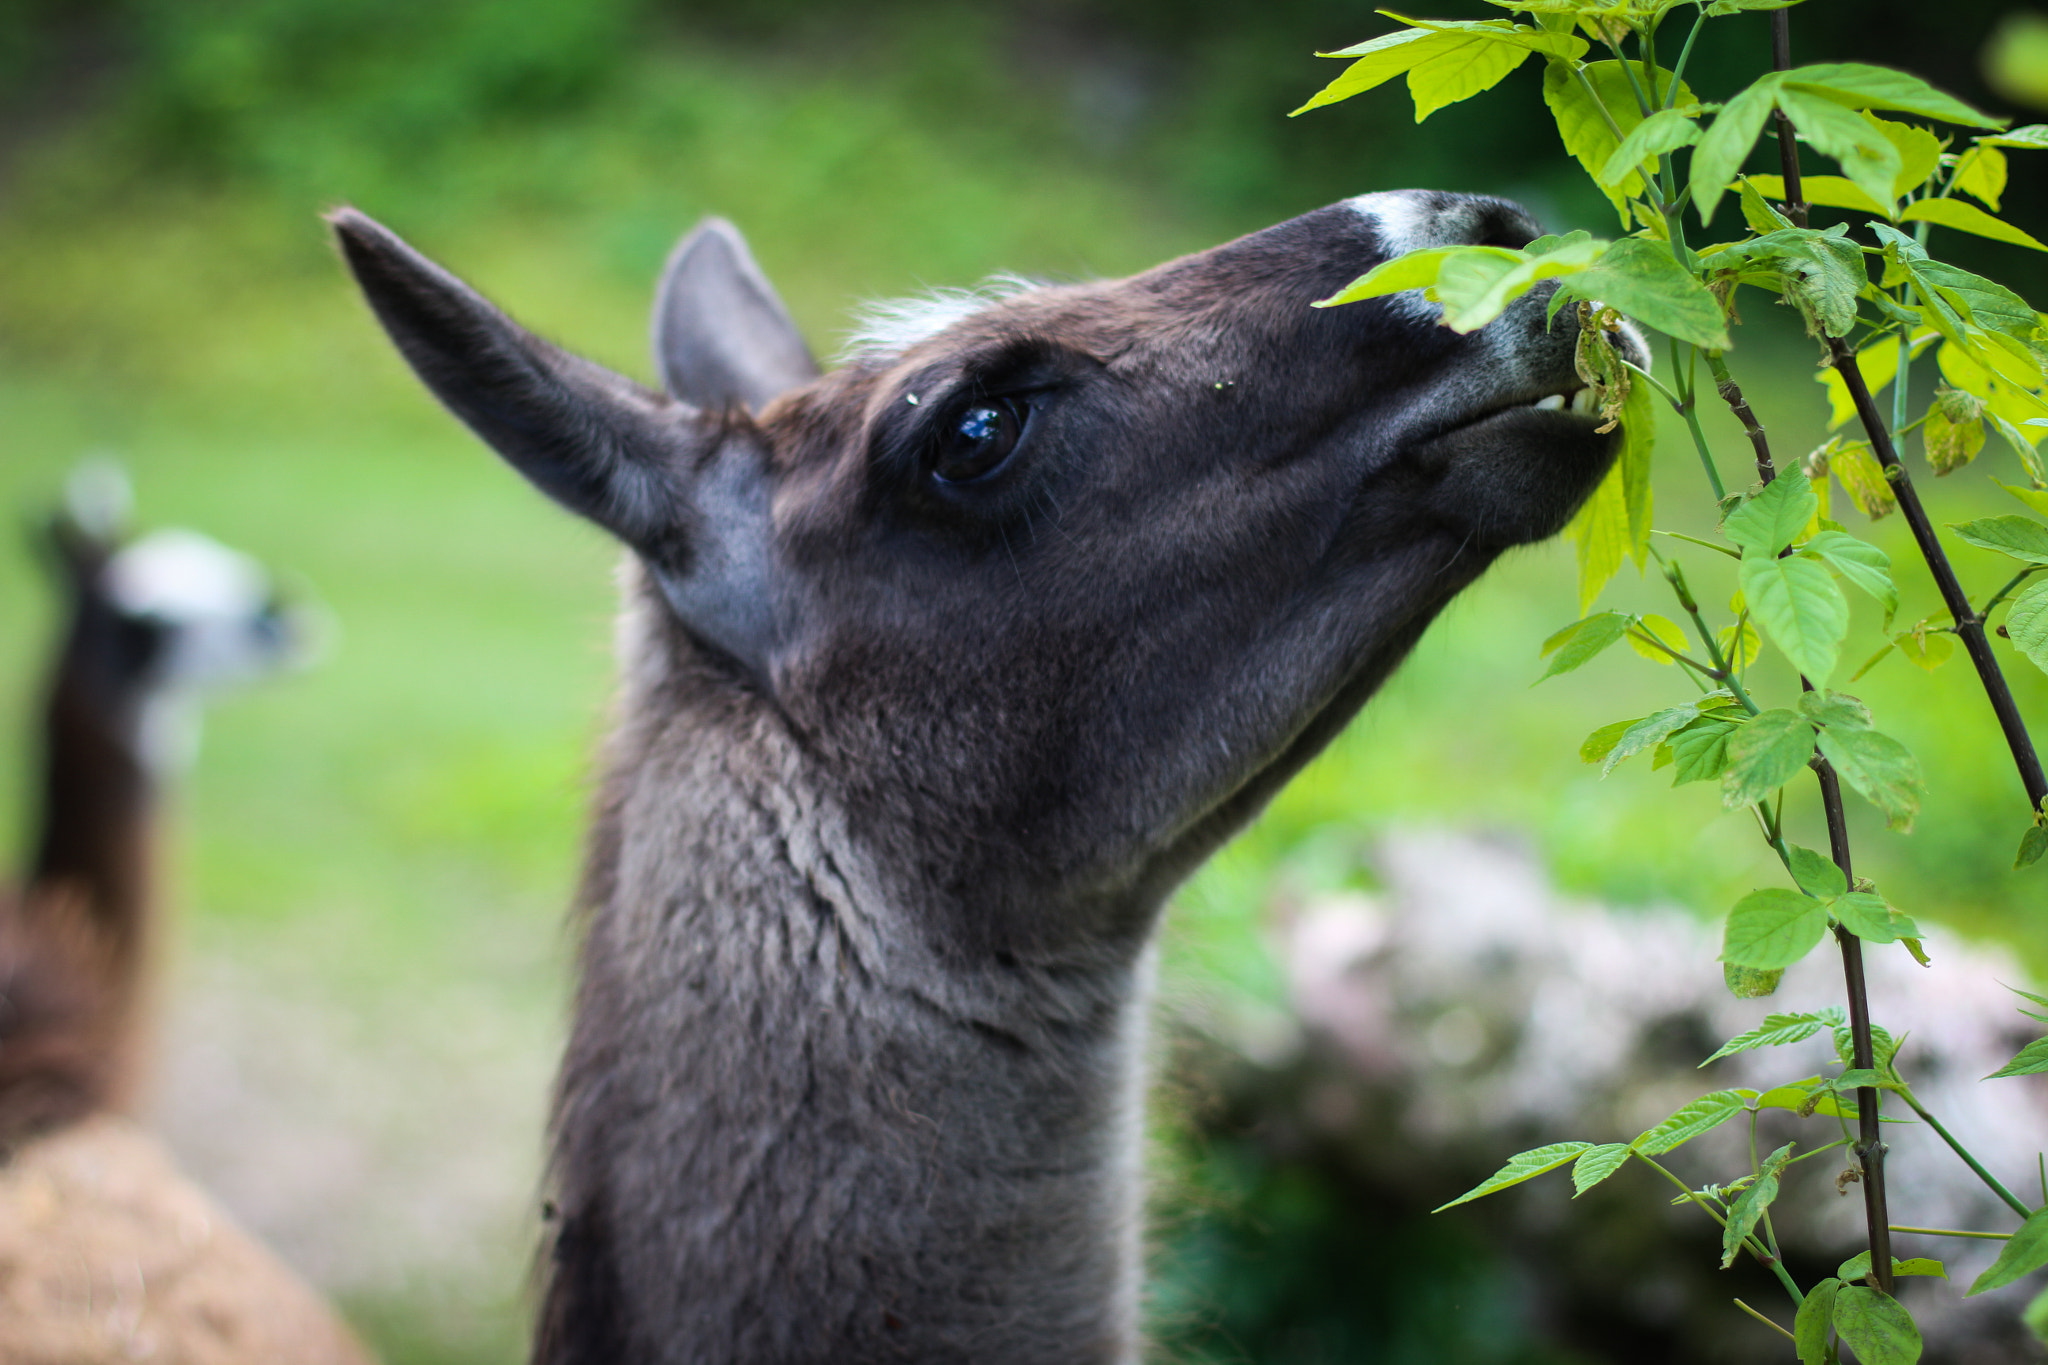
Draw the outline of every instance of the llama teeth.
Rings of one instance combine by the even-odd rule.
[[[1585,415],[1591,415],[1598,411],[1598,404],[1592,389],[1588,387],[1577,390],[1571,397],[1570,407],[1573,412]]]
[[[1537,410],[1552,411],[1559,411],[1564,408],[1566,400],[1563,394],[1553,394],[1538,401],[1533,405]]]

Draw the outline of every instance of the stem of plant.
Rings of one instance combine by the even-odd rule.
[[[1988,616],[1991,611],[2002,602],[2023,582],[2032,575],[2048,567],[2041,565],[2029,565],[2018,573],[2010,580],[1979,609],[1975,613],[1980,621]]]
[[[1789,1331],[1737,1297],[1733,1301],[1738,1308],[1756,1320],[1796,1343],[1796,1337]]]
[[[2012,1233],[1932,1228],[1901,1225],[1893,1225],[1890,1230],[1901,1233],[1995,1240],[2010,1240]]]
[[[1804,1295],[1783,1265],[1752,1237],[1744,1239],[1744,1245],[1758,1261],[1771,1269],[1796,1304],[1804,1303]],[[1680,1189],[1692,1203],[1725,1228],[1727,1219],[1667,1168],[1648,1156],[1638,1153],[1638,1158]]]
[[[1879,1121],[1880,1092],[1872,1087],[1856,1091],[1860,1138],[1856,1148],[1861,1170],[1872,1271],[1879,1289],[1889,1295],[1893,1288],[1888,1214],[1883,1162],[1884,1148]],[[1835,931],[1842,958],[1852,1041],[1852,1064],[1859,1069],[1874,1068],[1875,1061],[1860,940],[1839,925]],[[1814,764],[1820,784],[1834,861],[1851,887],[1855,886],[1838,777],[1824,758]],[[1808,224],[1797,146],[1789,120],[1778,110],[1776,118],[1788,214],[1800,228]],[[1773,69],[1783,72],[1791,68],[1789,17],[1783,9],[1772,12]],[[1757,447],[1759,471],[1766,483],[1772,478],[1770,458],[1759,429],[1751,435]],[[1852,355],[1848,367],[1858,388],[1863,386]],[[1835,343],[1837,359],[1842,354],[1839,343]],[[1744,420],[1746,429],[1753,423],[1753,417]]]
[[[1989,1173],[1967,1148],[1957,1139],[1928,1111],[1924,1108],[1908,1087],[1902,1087],[1899,1093],[1905,1102],[1923,1122],[1927,1124],[2002,1201],[2023,1219],[2030,1217],[2034,1211]],[[1859,1110],[1862,1108],[1859,1091]]]
[[[1999,723],[2028,796],[2030,810],[2037,810],[2048,795],[2048,777],[1987,639],[1981,614],[1973,611],[1893,445],[1890,434],[1851,353],[1840,339],[1830,339],[1831,361],[1847,387],[1876,456],[1887,475],[1899,505],[1976,670]]]

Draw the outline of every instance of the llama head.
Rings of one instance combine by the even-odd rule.
[[[259,562],[196,532],[168,527],[131,539],[128,532],[129,485],[117,465],[91,460],[75,471],[46,531],[54,565],[70,600],[71,617],[61,684],[70,695],[59,699],[99,718],[151,773],[164,774],[187,766],[198,749],[199,702],[212,693],[308,663],[327,633],[324,615],[309,602],[281,592]]]
[[[545,492],[617,534],[644,566],[642,669],[689,686],[643,685],[643,698],[715,695],[705,725],[772,717],[837,794],[895,891],[950,927],[947,942],[1045,956],[1140,939],[1161,896],[1335,734],[1453,594],[1504,550],[1554,533],[1600,479],[1620,439],[1553,397],[1578,391],[1570,312],[1547,327],[1542,290],[1472,335],[1450,333],[1420,297],[1310,308],[1379,262],[1418,245],[1524,242],[1538,230],[1513,204],[1469,196],[1403,191],[1344,202],[1124,280],[1025,288],[900,311],[823,376],[736,231],[707,222],[672,257],[656,306],[656,355],[668,392],[659,395],[530,336],[461,282],[352,209],[332,216],[347,261],[398,348],[442,401]]]

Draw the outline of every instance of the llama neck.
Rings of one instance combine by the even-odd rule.
[[[46,705],[41,793],[41,825],[26,883],[32,887],[63,890],[81,897],[109,946],[123,958],[135,952],[145,922],[150,860],[149,835],[156,786],[140,752],[145,699],[139,687],[115,679],[109,666],[108,624],[89,603],[77,613],[51,677]]]
[[[536,1359],[556,1365],[582,1361],[1119,1363],[1135,1359],[1139,1249],[1139,1127],[1149,952],[1080,965],[1028,966],[951,962],[882,890],[837,815],[772,758],[754,772],[699,743],[648,759],[613,784],[593,847],[594,906],[576,1020],[558,1102],[556,1173],[560,1219]]]

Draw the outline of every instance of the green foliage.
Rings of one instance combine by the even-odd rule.
[[[1646,1157],[1660,1156],[1716,1128],[1745,1111],[1745,1096],[1740,1090],[1724,1089],[1705,1094],[1683,1106],[1661,1122],[1639,1135],[1630,1145],[1635,1152]]]
[[[1921,1336],[1909,1313],[1896,1299],[1878,1289],[1846,1284],[1835,1293],[1832,1322],[1839,1338],[1856,1352],[1858,1360],[1866,1365],[1913,1365],[1920,1357],[1923,1347]]]
[[[1702,3],[1681,46],[1656,28],[1677,6],[1664,0],[1494,0],[1552,34],[1593,39],[1583,50],[1546,50],[1542,90],[1564,146],[1633,234],[1607,245],[1581,234],[1539,241],[1520,253],[1473,246],[1386,263],[1339,298],[1426,287],[1457,331],[1481,328],[1542,279],[1556,280],[1551,312],[1579,303],[1579,373],[1632,432],[1661,397],[1685,423],[1719,505],[1724,545],[1678,529],[1662,534],[1736,558],[1732,619],[1710,620],[1679,564],[1653,549],[1647,479],[1624,457],[1565,529],[1578,561],[1580,619],[1545,642],[1549,678],[1574,670],[1625,637],[1636,654],[1686,678],[1699,693],[1596,728],[1578,749],[1605,777],[1636,755],[1673,768],[1674,786],[1716,778],[1725,808],[1748,812],[1794,885],[1753,888],[1728,912],[1721,955],[1729,988],[1744,999],[1770,994],[1782,972],[1838,927],[1845,948],[1901,942],[1924,967],[1920,927],[1866,881],[1853,882],[1834,859],[1787,838],[1788,795],[1809,766],[1877,806],[1894,832],[1912,828],[1928,785],[1917,757],[1858,698],[1826,689],[1856,622],[1841,579],[1879,604],[1883,635],[1857,677],[1896,651],[1930,673],[1956,653],[1954,637],[2009,600],[2002,635],[2048,670],[2048,581],[2026,581],[2048,562],[2048,524],[2015,515],[1957,525],[1961,540],[2017,558],[2023,569],[1977,609],[1944,590],[1947,612],[1895,629],[1903,595],[1889,553],[1834,521],[1832,482],[1873,522],[1899,507],[1901,482],[1877,403],[1852,401],[1841,363],[1875,395],[1891,387],[1896,425],[1918,428],[1937,476],[1982,459],[1994,431],[2019,462],[2026,483],[2003,485],[2034,512],[2048,516],[2048,483],[2035,432],[2048,428],[2048,320],[2012,289],[1932,255],[1931,231],[1955,232],[2032,251],[2048,246],[1998,215],[2012,179],[2005,152],[2048,149],[2048,130],[2013,130],[1911,74],[1859,63],[1825,63],[1760,73],[1718,105],[1700,101],[1683,79],[1701,24],[1760,4]],[[1872,1125],[1869,1098],[1907,1092],[1893,1067],[1898,1041],[1870,1020],[1854,984],[1855,1029],[1841,1010],[1772,1014],[1707,1059],[1801,1041],[1829,1028],[1845,1070],[1755,1092],[1714,1091],[1622,1148],[1569,1145],[1525,1153],[1469,1199],[1573,1159],[1580,1190],[1608,1177],[1633,1152],[1649,1159],[1741,1113],[1774,1108]],[[1768,451],[1769,437],[1725,364],[1738,292],[1759,289],[1793,307],[1833,360],[1823,374],[1834,426],[1871,414],[1865,438],[1833,437],[1794,471]],[[1793,1333],[1802,1363],[1833,1362],[1837,1339],[1861,1361],[1905,1365],[1921,1355],[1920,1333],[1864,1255],[1806,1294]],[[1735,1181],[1685,1195],[1724,1221],[1723,1266],[1754,1248],[1793,1153],[1789,1143]],[[1761,486],[1728,497],[1712,443],[1698,419],[1701,361],[1750,436]],[[1640,612],[1593,610],[1627,555],[1658,558],[1691,627]],[[1741,172],[1772,126],[1835,163],[1840,173],[1803,176],[1803,203],[1782,208],[1783,177]],[[1671,370],[1663,379],[1618,367],[1593,300],[1671,337]],[[1747,234],[1701,245],[1685,240],[1688,202],[1704,225],[1732,189]],[[1943,381],[1920,422],[1904,422],[1911,365],[1931,347]],[[2022,867],[2048,856],[2048,814],[2033,811],[2017,859]],[[1866,225],[1807,226],[1809,203],[1869,214]],[[1758,659],[1766,641],[1801,684],[1795,700],[1768,703],[1786,675]],[[1830,847],[1846,849],[1849,827],[1832,797],[1827,807]],[[2048,1068],[2047,1039],[1999,1074]],[[1938,1262],[1893,1260],[1890,1273],[1943,1275]],[[1868,1032],[1871,1065],[1854,1065],[1853,1037]],[[1395,45],[1442,41],[1417,27]],[[1415,90],[1418,118],[1443,103]],[[1992,131],[1972,140],[1933,124]]]
[[[1755,804],[1786,783],[1806,766],[1814,751],[1815,737],[1811,724],[1798,712],[1782,708],[1760,713],[1743,724],[1726,742],[1727,769],[1722,776],[1724,806],[1733,809]]]
[[[1742,898],[1730,912],[1725,928],[1722,961],[1762,970],[1786,968],[1801,959],[1819,943],[1828,925],[1827,905],[1803,893],[1781,888],[1762,888]]]
[[[1439,1212],[1526,1181],[1572,1161],[1593,1148],[1593,1144],[1581,1141],[1550,1144],[1515,1155],[1494,1175],[1461,1196],[1432,1211]]]
[[[1543,642],[1542,652],[1545,657],[1556,656],[1538,682],[1577,669],[1622,639],[1628,629],[1631,618],[1623,613],[1609,611],[1588,616],[1556,633]]]
[[[1796,1144],[1788,1143],[1771,1153],[1753,1180],[1730,1205],[1724,1229],[1722,1269],[1730,1267],[1742,1250],[1744,1244],[1778,1194],[1780,1176]]]
[[[1574,1199],[1601,1183],[1620,1170],[1635,1153],[1630,1144],[1615,1143],[1589,1147],[1578,1156],[1573,1165]]]
[[[1828,1365],[1828,1348],[1832,1333],[1835,1302],[1842,1283],[1837,1279],[1830,1278],[1821,1281],[1810,1289],[1799,1306],[1795,1318],[1794,1336],[1795,1346],[1801,1365]]]
[[[2004,1244],[1995,1262],[1978,1276],[1966,1292],[1965,1298],[2009,1285],[2023,1276],[2048,1264],[2048,1207],[2034,1212]]]
[[[1825,1028],[1840,1026],[1844,1021],[1843,1012],[1834,1006],[1817,1011],[1802,1013],[1775,1013],[1767,1015],[1759,1026],[1732,1039],[1701,1063],[1702,1067],[1724,1057],[1763,1047],[1788,1045],[1802,1041]]]

